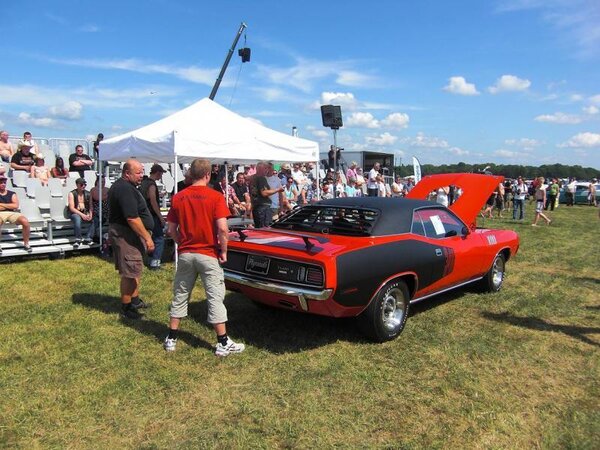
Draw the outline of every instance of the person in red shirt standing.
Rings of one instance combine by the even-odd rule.
[[[207,298],[208,308],[208,322],[213,325],[218,340],[215,351],[216,356],[226,356],[232,353],[240,353],[245,349],[245,345],[236,343],[229,338],[226,331],[227,313],[224,303],[225,290],[223,270],[220,264],[227,262],[227,241],[228,233],[227,218],[229,211],[221,194],[208,185],[211,174],[211,166],[208,160],[197,159],[192,162],[189,172],[193,184],[175,195],[172,200],[172,205],[167,217],[168,233],[178,245],[178,263],[174,281],[174,295],[170,310],[169,333],[162,344],[166,351],[174,351],[176,347],[178,330],[182,318],[187,316],[189,300],[198,276],[202,279]]]

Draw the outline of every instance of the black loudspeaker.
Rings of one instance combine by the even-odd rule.
[[[340,106],[328,105],[322,105],[321,108],[322,120],[323,126],[332,128],[333,129],[337,129],[343,126],[342,115]]]
[[[241,57],[242,63],[251,61],[250,60],[251,54],[251,49],[246,47],[242,48],[241,47],[238,51],[238,55]]]

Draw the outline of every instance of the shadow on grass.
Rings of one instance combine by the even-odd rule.
[[[586,283],[600,284],[600,278],[586,277],[576,277],[575,276],[574,281],[580,281]]]
[[[91,293],[78,293],[72,295],[72,303],[84,306],[88,308],[97,310],[106,314],[120,314],[120,298],[116,297]],[[137,331],[142,334],[153,337],[158,341],[162,343],[169,330],[166,322],[161,323],[145,318],[141,320],[133,320],[120,318],[121,323]],[[178,335],[178,339],[184,342],[191,347],[200,348],[213,349],[212,345],[192,334],[181,330]]]
[[[266,350],[275,354],[292,353],[323,346],[340,340],[357,343],[369,343],[366,339],[358,330],[353,319],[338,319],[268,307],[256,304],[241,294],[228,292],[225,299],[228,316],[227,331],[231,337],[254,347]],[[206,322],[207,314],[207,302],[194,300],[190,303],[188,320],[192,320],[205,327],[212,330],[212,326]]]
[[[410,305],[409,317],[420,314],[449,302],[453,301],[464,296],[471,291],[468,285],[467,286],[442,293],[415,303]]]
[[[600,343],[598,343],[586,336],[588,334],[595,334],[600,333],[600,327],[585,327],[566,325],[561,325],[550,323],[544,320],[534,317],[521,317],[515,316],[507,312],[501,313],[494,313],[485,311],[481,314],[486,319],[531,329],[541,331],[560,332],[593,346],[600,347]]]

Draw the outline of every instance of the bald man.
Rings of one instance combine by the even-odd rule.
[[[115,266],[121,278],[120,289],[122,307],[121,316],[128,319],[139,319],[143,317],[137,310],[148,307],[139,297],[140,282],[144,264],[144,254],[154,252],[154,244],[149,231],[153,229],[154,222],[145,200],[137,188],[143,178],[144,172],[142,164],[134,159],[130,159],[123,166],[121,178],[114,182],[108,193],[109,213],[109,234],[115,258]]]

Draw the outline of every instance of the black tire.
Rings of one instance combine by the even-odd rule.
[[[480,288],[483,292],[498,292],[502,288],[503,282],[505,275],[505,256],[501,253],[496,256],[490,269],[486,274],[481,280],[479,284]]]
[[[395,339],[403,330],[408,316],[410,297],[408,288],[405,282],[401,280],[396,280],[388,283],[380,289],[367,308],[357,318],[359,327],[363,333],[376,342],[383,342]]]

